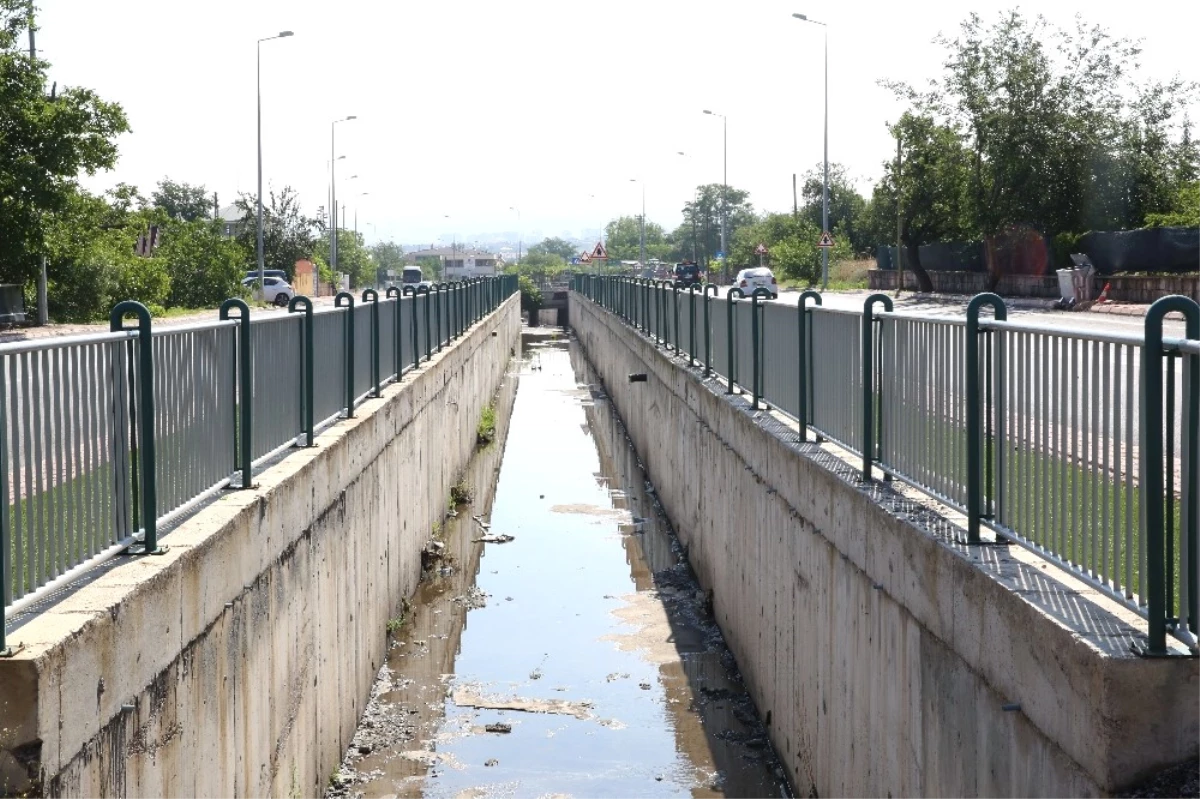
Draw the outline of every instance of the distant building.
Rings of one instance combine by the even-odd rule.
[[[243,212],[236,204],[223,207],[218,211],[217,218],[222,222],[222,231],[225,236],[230,237],[236,236],[240,233],[243,222]]]
[[[441,280],[450,281],[467,278],[496,276],[503,260],[497,255],[481,251],[450,247],[452,248],[433,248],[409,252],[404,255],[406,262],[418,264],[436,262]]]

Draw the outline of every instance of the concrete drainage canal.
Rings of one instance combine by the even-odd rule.
[[[788,789],[765,730],[665,517],[659,512],[622,427],[576,345],[561,328],[543,328],[523,334],[522,351],[495,400],[495,439],[487,444],[489,419],[481,420],[481,447],[447,503],[449,515],[430,537],[423,582],[404,615],[389,622],[391,650],[341,767],[330,778],[327,796],[383,797],[590,796],[783,796]]]

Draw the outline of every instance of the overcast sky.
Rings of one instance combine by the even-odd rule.
[[[337,125],[338,195],[369,241],[431,242],[519,228],[526,240],[600,226],[613,216],[640,212],[643,180],[648,218],[672,229],[681,222],[681,208],[696,184],[722,180],[722,120],[701,114],[704,108],[728,115],[728,183],[749,191],[756,210],[790,210],[793,172],[808,171],[822,159],[822,28],[790,18],[795,10],[829,23],[829,160],[846,164],[866,194],[895,148],[885,126],[903,110],[876,82],[881,76],[919,82],[938,75],[944,52],[930,42],[940,30],[952,34],[970,9],[989,19],[1013,4],[991,0],[907,3],[866,1],[821,5],[799,0],[748,0],[720,3],[689,0],[424,0],[417,2],[281,0],[40,0],[38,47],[58,83],[88,86],[124,107],[131,123],[117,168],[87,183],[94,190],[131,182],[148,194],[162,176],[207,186],[226,204],[255,186],[255,40],[293,29],[295,37],[262,43],[264,181],[268,187],[295,186],[310,214],[326,202],[331,120],[353,114],[359,119]],[[1200,28],[1200,3],[1104,4],[1048,1],[1026,8],[1067,26],[1076,12],[1124,36],[1144,39],[1143,76],[1200,78],[1194,37]]]

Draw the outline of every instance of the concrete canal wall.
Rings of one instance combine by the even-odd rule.
[[[1038,795],[1067,796],[1107,794],[1198,754],[1198,672],[1195,658],[1139,659],[1128,648],[1145,630],[1144,622],[1057,569],[1014,547],[971,547],[961,543],[954,522],[884,483],[863,487],[853,466],[817,444],[798,444],[795,429],[775,414],[749,411],[749,401],[683,365],[588,300],[572,294],[570,322],[627,428],[704,588],[713,592],[714,611],[799,796]],[[647,382],[629,382],[631,373],[646,373]]]
[[[418,584],[421,549],[446,512],[449,489],[470,461],[482,408],[490,402],[519,343],[519,298],[514,296],[431,362],[320,435],[313,449],[297,450],[260,474],[254,491],[230,491],[161,540],[170,550],[163,556],[124,561],[15,631],[8,640],[26,647],[16,657],[0,661],[0,794],[41,791],[48,795],[116,796],[320,796],[352,735],[386,650],[386,625]]]

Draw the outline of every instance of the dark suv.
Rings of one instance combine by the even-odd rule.
[[[699,266],[694,262],[683,262],[675,265],[675,282],[686,288],[695,285],[700,285],[703,281]]]

